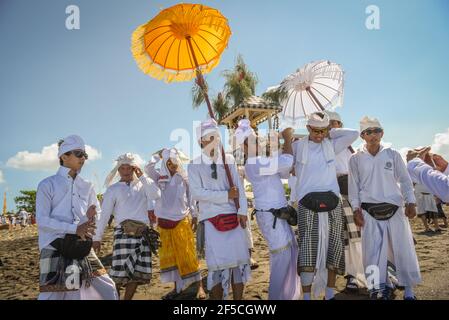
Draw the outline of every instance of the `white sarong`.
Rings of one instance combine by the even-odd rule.
[[[222,232],[216,230],[212,223],[204,220],[205,236],[205,256],[208,269],[207,287],[209,291],[215,286],[221,282],[225,299],[229,292],[229,288],[231,284],[231,276],[234,283],[242,283],[244,284],[250,280],[251,276],[249,251],[246,231],[240,225],[236,228],[230,231]]]
[[[298,248],[294,234],[290,226],[285,219],[277,219],[275,228],[273,229],[274,215],[270,212],[257,211],[256,216],[257,222],[260,230],[268,244],[270,252],[270,280],[268,298],[270,300],[298,300],[301,293],[301,289],[299,277],[297,273],[297,264]]]
[[[421,276],[411,230],[408,219],[405,215],[403,207],[399,207],[395,215],[388,220],[380,221],[373,218],[365,211],[363,211],[365,225],[362,229],[362,247],[363,261],[368,288],[369,290],[381,288],[387,283],[387,262],[390,261],[396,266],[396,274],[399,286],[415,286],[421,282]]]

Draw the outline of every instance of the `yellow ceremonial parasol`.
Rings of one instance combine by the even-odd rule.
[[[132,34],[132,53],[140,69],[146,74],[159,80],[165,80],[166,82],[191,80],[195,77],[205,96],[210,115],[214,118],[207,94],[207,89],[202,75],[209,72],[219,63],[221,54],[227,46],[231,33],[227,20],[218,10],[199,4],[178,4],[162,11],[153,19],[137,28]]]
[[[218,10],[199,4],[178,4],[162,11],[150,21],[140,26],[133,32],[131,51],[140,69],[146,74],[159,80],[163,80],[167,82],[180,81],[189,81],[196,77],[196,82],[201,89],[207,105],[210,117],[215,119],[207,91],[207,86],[203,77],[203,73],[208,73],[219,63],[221,55],[227,46],[231,33],[227,20]],[[225,161],[225,153],[222,145],[221,148],[223,161],[230,186],[234,187],[229,169]],[[238,200],[235,207],[239,208]]]

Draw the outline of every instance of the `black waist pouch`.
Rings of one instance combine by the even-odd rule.
[[[389,219],[395,214],[399,207],[395,205],[387,203],[362,203],[361,207],[364,210],[374,218],[377,220],[387,220]]]
[[[82,259],[89,255],[92,247],[92,243],[93,243],[92,239],[86,238],[86,240],[82,240],[78,235],[74,234],[66,234],[64,238],[60,238],[53,241],[51,244],[63,257],[71,259]]]
[[[271,209],[270,212],[277,218],[287,220],[288,224],[293,226],[297,225],[297,214],[296,209],[291,206],[287,205],[289,206],[278,209]]]
[[[336,194],[331,191],[325,192],[314,192],[310,193],[305,196],[300,200],[300,204],[312,211],[317,212],[328,212],[333,210],[339,205],[340,199]]]
[[[340,189],[340,193],[343,195],[347,196],[348,194],[348,175],[343,175],[338,177],[337,178],[338,184]]]

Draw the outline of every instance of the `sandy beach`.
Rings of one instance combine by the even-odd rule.
[[[0,299],[36,299],[38,295],[38,278],[39,274],[37,232],[37,226],[30,226],[23,229],[19,227],[12,231],[0,230],[0,258],[3,265],[0,265]],[[423,282],[416,289],[417,299],[449,299],[449,275],[447,271],[449,267],[449,234],[445,228],[441,234],[426,234],[422,232],[423,228],[419,219],[414,219],[411,224],[417,243],[416,247],[422,274]],[[253,234],[255,245],[254,256],[260,266],[253,272],[251,281],[245,289],[245,299],[256,300],[267,299],[268,293],[269,271],[269,259],[267,245],[253,220]],[[153,257],[154,272],[151,284],[139,287],[135,300],[157,300],[173,289],[173,284],[161,284],[159,274],[158,258]],[[105,266],[109,267],[111,263],[112,241],[112,228],[108,228],[105,234],[102,250],[100,257]],[[357,295],[349,295],[343,292],[345,281],[344,277],[339,277],[337,284],[337,299],[351,299],[358,300],[369,298],[364,290]],[[179,299],[195,299],[196,288],[192,286],[176,298]],[[396,290],[396,299],[402,299],[402,291]],[[204,261],[202,261],[203,276],[207,275]]]

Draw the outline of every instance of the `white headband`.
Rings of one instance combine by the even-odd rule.
[[[199,125],[196,130],[197,136],[197,138],[200,142],[201,138],[213,133],[218,133],[219,131],[217,122],[214,119],[210,118],[206,120],[202,122],[201,121],[200,127]]]
[[[137,161],[137,157],[133,154],[131,153],[127,153],[120,156],[116,159],[116,165],[111,171],[106,178],[104,184],[106,188],[110,186],[112,182],[115,178],[121,165],[129,165],[137,167],[138,165]],[[134,180],[137,178],[135,175]]]
[[[308,125],[315,128],[325,128],[329,126],[329,116],[326,114],[324,114],[324,118],[320,118],[322,117],[317,113],[312,113],[308,118],[307,125]]]
[[[378,119],[376,118],[371,118],[367,116],[366,116],[362,118],[360,122],[360,132],[362,132],[367,129],[372,128],[382,128],[382,127]]]
[[[251,126],[251,122],[247,119],[243,119],[238,122],[238,127],[235,131],[234,135],[236,139],[236,143],[239,145],[243,144],[246,138],[251,137],[249,136],[255,135],[255,132]]]
[[[326,113],[329,117],[330,122],[331,121],[334,120],[332,121],[337,121],[342,122],[341,117],[337,112],[330,111],[326,111]]]
[[[58,150],[58,158],[59,158],[64,154],[71,151],[76,150],[81,150],[85,151],[85,146],[84,142],[82,138],[76,135],[70,135],[64,139]]]

